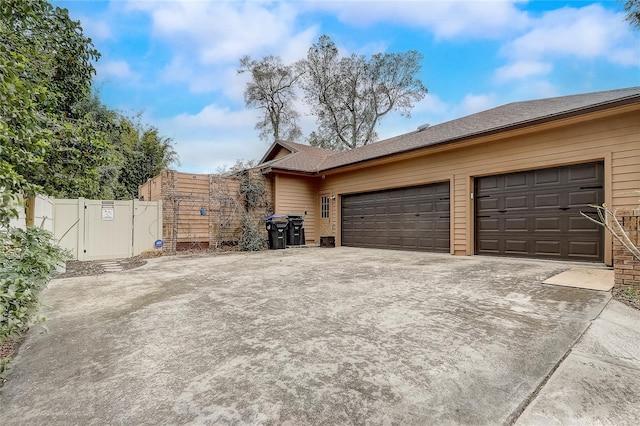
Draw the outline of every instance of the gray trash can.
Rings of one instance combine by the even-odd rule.
[[[266,229],[268,232],[268,241],[269,249],[285,249],[286,247],[288,220],[286,215],[272,215],[266,219]]]

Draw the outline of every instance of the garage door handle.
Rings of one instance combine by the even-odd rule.
[[[498,212],[503,213],[507,212],[507,210],[498,210]]]
[[[415,213],[415,216],[420,216],[420,213]]]
[[[559,210],[565,211],[570,209],[570,207],[560,207]]]
[[[364,216],[359,217],[362,219],[364,219]]]

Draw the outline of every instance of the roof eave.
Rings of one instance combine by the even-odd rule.
[[[459,137],[442,140],[429,145],[406,149],[361,160],[324,169],[319,169],[317,173],[322,173],[335,171],[342,168],[356,166],[371,161],[400,154],[404,154],[416,151],[423,150],[435,147],[485,136],[490,136],[504,132],[522,129],[554,121],[575,117],[581,115],[632,104],[640,102],[640,95],[634,95],[624,98],[609,102],[605,102],[585,107],[533,119],[498,127],[484,131],[469,134]]]

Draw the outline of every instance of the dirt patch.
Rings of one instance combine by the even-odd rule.
[[[63,273],[59,273],[55,274],[54,278],[64,278],[99,275],[107,273],[110,271],[105,270],[104,264],[107,262],[116,263],[120,266],[122,270],[130,270],[144,265],[148,262],[140,256],[134,256],[134,257],[109,261],[68,261],[66,264],[66,271]]]
[[[632,288],[615,288],[615,286],[612,290],[612,294],[615,299],[627,305],[636,309],[640,310],[640,290]]]

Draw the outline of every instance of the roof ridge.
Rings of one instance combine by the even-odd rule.
[[[405,152],[480,136],[533,125],[547,121],[631,103],[638,103],[640,98],[640,86],[530,100],[509,103],[437,124],[422,130],[415,130],[360,147],[354,150],[336,151],[296,143],[291,148],[298,148],[299,155],[288,155],[277,161],[283,169],[312,173],[316,173]]]

